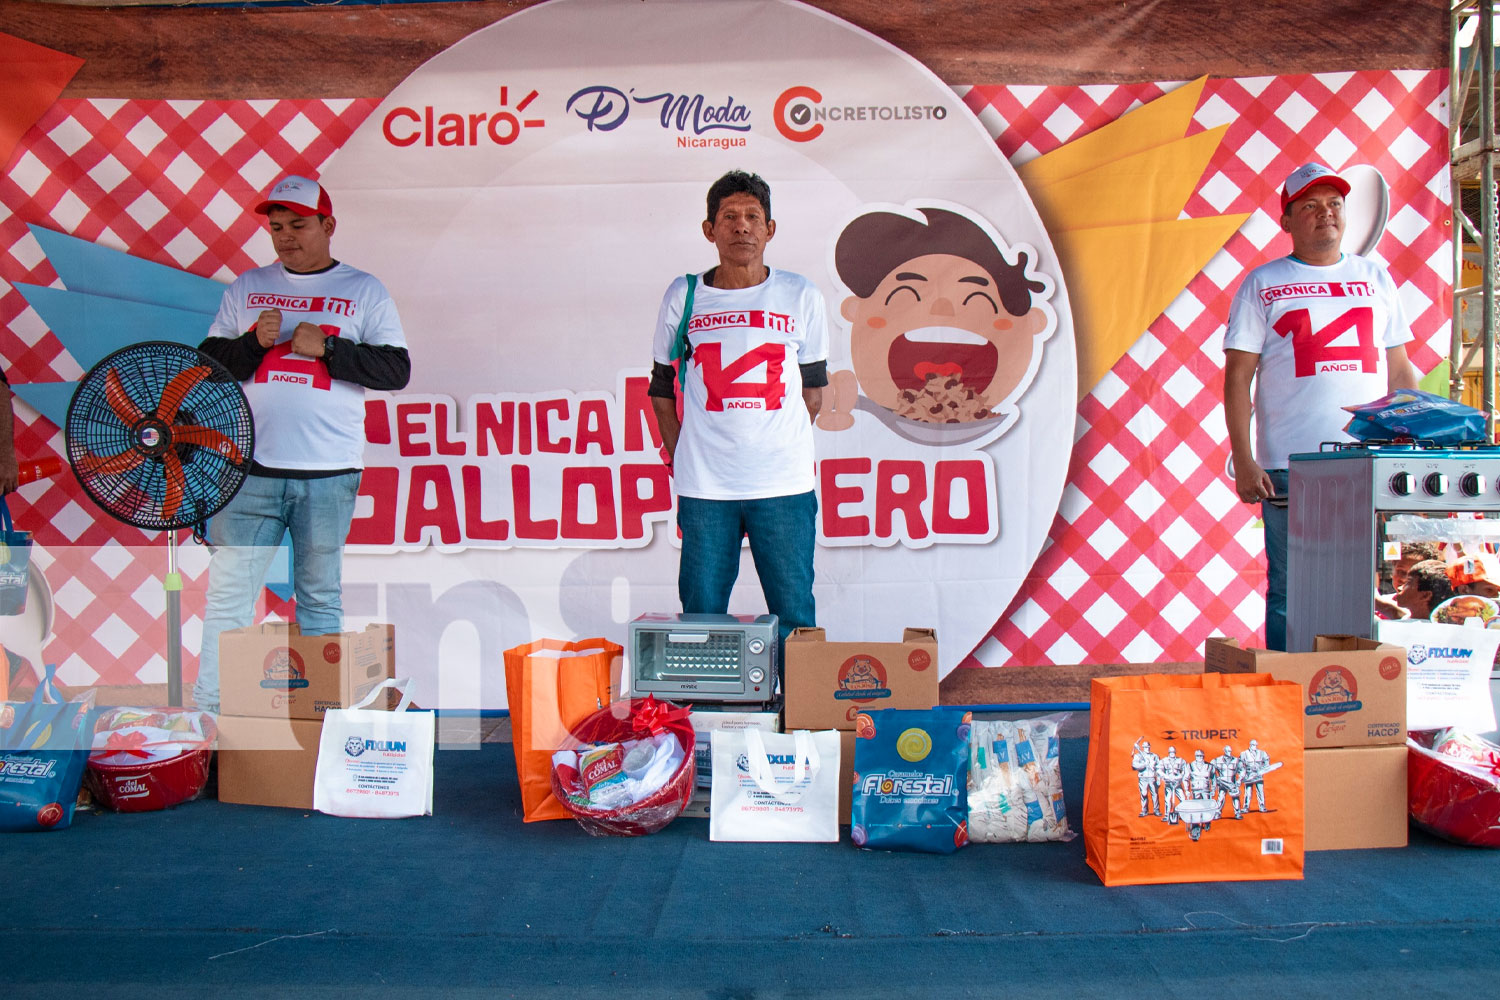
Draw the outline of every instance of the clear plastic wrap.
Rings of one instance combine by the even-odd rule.
[[[211,714],[187,709],[117,707],[103,711],[97,719],[85,780],[96,802],[120,813],[163,810],[200,796],[205,786],[217,731]]]
[[[1474,846],[1500,847],[1500,747],[1480,737],[1450,729],[1411,732],[1408,736],[1408,801],[1411,820],[1419,827],[1445,839]]]
[[[575,765],[568,765],[566,756],[555,755],[551,778],[554,796],[588,833],[595,836],[635,836],[657,832],[681,814],[694,793],[696,774],[694,756],[695,736],[687,709],[651,697],[615,702],[574,726],[559,752],[573,752]],[[675,736],[676,747],[669,747],[666,754],[654,754],[641,773],[640,781],[662,761],[675,761],[675,768],[657,790],[640,800],[614,808],[598,808],[580,801],[568,792],[576,779],[582,780],[576,765],[579,749],[629,740],[654,740],[669,733]]]
[[[1068,824],[1061,782],[1058,730],[1070,712],[1029,719],[1009,721],[978,721],[972,722],[968,779],[969,837],[977,843],[1070,841],[1075,835]]]

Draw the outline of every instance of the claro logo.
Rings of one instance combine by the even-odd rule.
[[[533,88],[511,109],[509,105],[509,87],[502,85],[499,89],[499,108],[490,110],[453,110],[427,105],[420,108],[399,106],[388,111],[382,122],[382,133],[387,142],[400,148],[419,144],[429,147],[471,147],[490,144],[503,146],[513,143],[524,129],[545,127],[545,119],[521,117],[540,94]]]

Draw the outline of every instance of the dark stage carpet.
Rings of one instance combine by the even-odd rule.
[[[1085,865],[1082,838],[1066,844],[972,846],[949,857],[863,852],[850,845],[712,844],[706,820],[681,820],[647,839],[593,839],[571,822],[521,824],[510,745],[438,752],[435,817],[401,821],[343,820],[312,813],[199,801],[153,815],[80,814],[66,832],[0,837],[0,997],[212,998],[239,996],[617,998],[938,997],[1205,997],[1251,990],[1264,997],[1493,996],[1500,977],[1500,854],[1451,845],[1415,832],[1407,850],[1310,853],[1304,880],[1105,889]],[[1075,823],[1080,813],[1085,741],[1064,740],[1065,787]]]

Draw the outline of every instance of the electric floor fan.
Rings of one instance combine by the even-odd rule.
[[[165,583],[170,644],[167,649],[168,701],[173,707],[182,705],[181,650],[181,576],[177,565],[176,530],[201,526],[236,495],[251,465],[255,428],[248,402],[237,381],[220,363],[190,347],[172,342],[152,341],[134,344],[110,354],[93,367],[78,385],[68,408],[65,427],[67,460],[85,493],[111,517],[138,528],[167,531],[168,567]]]

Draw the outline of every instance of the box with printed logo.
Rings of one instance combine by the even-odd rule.
[[[785,691],[784,730],[853,730],[858,712],[890,708],[929,709],[939,702],[938,646],[934,628],[906,628],[901,642],[830,642],[822,628],[800,628],[793,631],[785,643]]]
[[[328,708],[350,708],[381,682],[393,676],[394,628],[389,624],[370,624],[364,630],[304,637],[296,624],[267,623],[222,633],[220,642],[221,712],[230,716],[321,720]],[[372,708],[393,708],[396,692],[390,691],[384,704],[378,700]]]
[[[1316,636],[1313,653],[1294,653],[1241,647],[1236,640],[1211,636],[1205,644],[1205,670],[1224,673],[1265,673],[1301,684],[1303,692],[1304,747],[1317,748],[1404,744],[1406,731],[1407,665],[1405,648],[1351,635]]]

